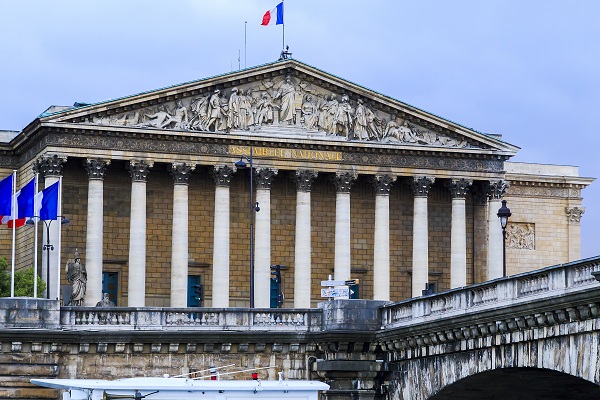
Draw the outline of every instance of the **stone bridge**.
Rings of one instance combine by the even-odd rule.
[[[34,376],[99,378],[186,373],[204,366],[234,363],[241,368],[261,367],[261,379],[273,379],[281,369],[289,379],[322,379],[332,386],[324,397],[328,399],[537,399],[600,399],[600,285],[592,274],[600,271],[600,256],[393,304],[364,300],[326,301],[317,309],[212,309],[60,307],[56,301],[25,299],[0,299],[0,398],[57,398],[57,393],[27,386],[27,379]]]

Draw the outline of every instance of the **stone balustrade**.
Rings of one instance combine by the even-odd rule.
[[[381,311],[382,321],[381,330],[407,327],[434,322],[446,319],[454,319],[471,315],[482,315],[488,312],[493,312],[497,316],[510,306],[512,314],[516,306],[527,309],[527,304],[537,301],[585,292],[598,285],[591,272],[600,271],[600,256],[572,263],[556,265],[539,270],[494,280],[429,296],[410,299],[402,302],[382,306]]]
[[[61,307],[60,323],[62,327],[72,330],[178,330],[183,328],[187,330],[199,329],[204,330],[237,330],[262,331],[269,330],[285,332],[313,332],[321,330],[322,320],[322,314],[320,309],[259,309],[234,308],[221,309],[209,308],[164,308],[146,307],[142,308],[120,307]]]

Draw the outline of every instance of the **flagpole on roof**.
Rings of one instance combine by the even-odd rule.
[[[37,294],[38,262],[38,224],[39,218],[33,217],[34,221],[34,298],[37,298]],[[36,173],[34,177],[35,181],[34,182],[34,199],[37,195],[38,191],[38,173]],[[35,205],[33,209],[35,210]]]
[[[283,19],[282,24],[282,49],[285,49],[285,19]],[[284,9],[284,1],[282,0],[282,9]]]
[[[62,217],[63,219],[62,212],[62,176],[59,176],[58,197],[58,211],[57,215],[58,233],[58,243],[57,266],[57,300],[60,300],[60,283],[61,261],[61,239]]]
[[[15,287],[15,255],[16,223],[16,219],[17,215],[15,215],[16,211],[16,182],[16,177],[17,171],[13,169],[12,195],[11,202],[11,218],[13,223],[12,226],[12,245],[11,278],[11,298],[14,297]]]

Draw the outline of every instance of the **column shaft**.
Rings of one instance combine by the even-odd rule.
[[[466,212],[465,208],[466,202],[465,198],[454,197],[452,201],[451,228],[451,266],[450,287],[454,288],[466,286],[467,282],[466,271]]]
[[[102,281],[103,259],[103,179],[90,179],[88,189],[87,231],[86,236],[85,260],[87,273],[87,286],[85,300],[85,305],[90,307],[95,305],[102,300]]]
[[[389,256],[390,252],[389,225],[389,195],[377,194],[375,201],[375,223],[374,246],[374,276],[373,299],[390,301],[390,260]]]
[[[131,189],[131,212],[129,245],[129,280],[128,307],[145,307],[146,267],[146,181],[133,181]]]
[[[188,241],[188,184],[174,184],[173,203],[172,245],[171,270],[171,307],[187,307],[188,287]]]
[[[255,307],[260,308],[270,308],[270,287],[271,245],[271,217],[270,194],[270,189],[261,188],[257,188],[256,195],[256,201],[259,203],[260,211],[255,213],[256,220],[255,233],[255,267],[254,274],[255,284],[254,288],[255,292]]]
[[[336,192],[336,214],[335,239],[334,280],[346,280],[350,278],[351,270],[350,215],[350,193],[342,192]]]
[[[489,201],[489,210],[488,222],[489,226],[488,239],[488,275],[487,279],[490,280],[498,278],[503,276],[503,247],[502,249],[503,242],[502,229],[499,218],[497,217],[497,213],[501,206],[501,199],[493,199]]]
[[[310,308],[311,293],[311,193],[308,191],[297,191],[296,208],[295,252],[294,287],[294,308]]]
[[[412,296],[415,297],[421,296],[422,292],[426,287],[428,280],[428,210],[427,197],[414,197],[413,248],[412,291]]]
[[[230,199],[229,186],[217,186],[215,190],[214,240],[213,251],[212,307],[220,308],[229,307],[229,287],[230,241],[229,235],[230,219]]]

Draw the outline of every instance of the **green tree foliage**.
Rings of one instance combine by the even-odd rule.
[[[33,297],[34,275],[33,268],[26,268],[15,271],[15,297]],[[11,275],[5,258],[0,258],[0,297],[9,297],[11,293]],[[42,298],[46,287],[47,286],[38,275],[37,280],[37,284],[38,298]]]

